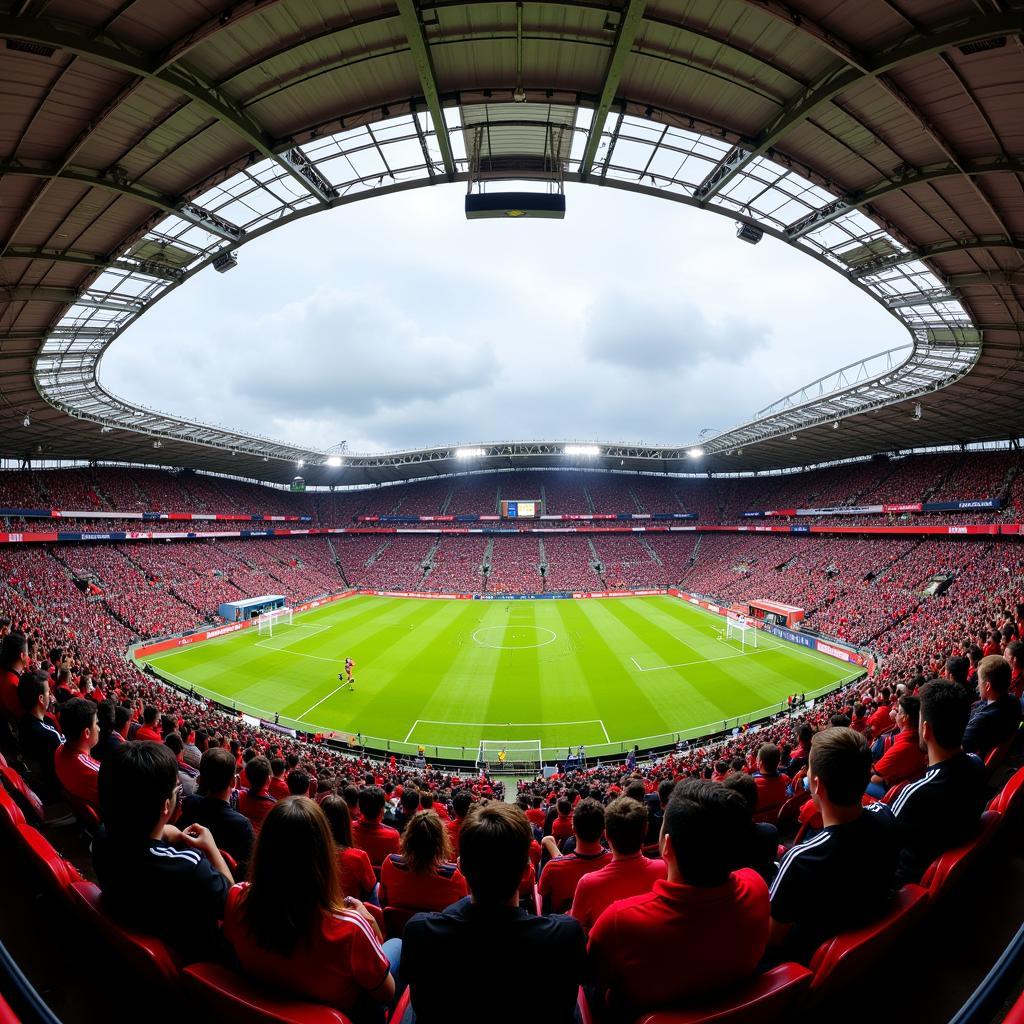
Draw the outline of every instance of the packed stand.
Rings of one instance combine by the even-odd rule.
[[[487,538],[478,536],[470,537],[446,536],[441,539],[431,556],[431,567],[422,584],[422,589],[437,593],[478,593],[483,589],[481,571],[485,550],[487,546]]]
[[[536,537],[526,535],[517,537],[503,537],[491,547],[489,570],[486,582],[486,590],[491,593],[537,593],[543,590],[544,580],[540,573],[541,554],[539,541]]]

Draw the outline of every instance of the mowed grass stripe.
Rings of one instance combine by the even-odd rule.
[[[366,595],[324,606],[296,619],[299,628],[278,627],[271,645],[249,630],[154,657],[155,666],[203,690],[269,714],[294,717],[317,705],[310,715],[316,727],[392,739],[392,749],[409,750],[418,742],[475,750],[480,738],[539,739],[550,749],[581,744],[606,753],[634,740],[719,727],[783,702],[790,692],[817,690],[849,677],[852,667],[789,644],[743,653],[737,645],[716,639],[722,618],[670,597],[512,602],[393,599]],[[345,655],[356,658],[356,692],[335,692]],[[511,651],[481,646],[472,636],[483,628],[482,641],[511,640],[524,648]],[[557,634],[554,643],[527,649],[527,633],[547,639],[546,629]],[[599,719],[616,743],[604,746]],[[400,743],[418,719],[420,723],[407,746]],[[647,667],[661,666],[658,671],[638,671],[631,657]]]

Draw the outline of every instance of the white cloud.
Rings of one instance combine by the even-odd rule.
[[[435,187],[351,206],[287,226],[240,249],[238,268],[225,276],[207,270],[157,304],[103,359],[102,382],[117,394],[171,412],[319,448],[346,439],[353,451],[376,451],[435,443],[542,438],[686,443],[704,427],[724,429],[819,375],[907,339],[899,323],[830,270],[770,237],[754,248],[735,240],[730,222],[710,214],[609,189],[576,187],[570,191],[566,221],[464,221],[459,187]]]

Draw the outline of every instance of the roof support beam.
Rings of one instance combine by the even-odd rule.
[[[187,275],[183,269],[148,261],[113,260],[109,255],[86,253],[32,246],[20,246],[16,245],[7,247],[6,251],[0,254],[0,259],[25,259],[90,268],[117,271],[127,274],[137,273],[156,279],[171,282],[180,282]]]
[[[198,103],[263,157],[277,164],[324,206],[337,196],[336,191],[317,174],[310,175],[299,163],[277,153],[275,141],[247,114],[225,94],[195,71],[182,64],[163,66],[161,61],[120,41],[77,24],[11,15],[0,15],[0,36],[60,48],[90,61],[152,81],[158,82]]]
[[[998,157],[972,161],[966,161],[961,164],[947,163],[931,165],[920,168],[910,168],[895,178],[883,180],[865,189],[836,200],[810,213],[787,226],[785,233],[790,240],[795,240],[853,210],[866,206],[894,192],[901,191],[914,185],[929,182],[943,178],[959,176],[969,178],[990,173],[1024,173],[1024,158]]]
[[[643,21],[647,0],[627,0],[627,4],[622,13],[606,69],[601,91],[590,128],[579,169],[580,179],[586,182],[593,166],[602,133],[627,61]]]
[[[396,0],[401,26],[408,41],[421,86],[433,124],[446,176],[450,182],[454,179],[456,169],[454,157],[441,103],[436,74],[425,32],[414,0]]]
[[[745,158],[725,166],[729,154],[711,171],[698,188],[700,199],[705,202],[717,193],[757,157],[764,155],[794,128],[808,119],[843,92],[879,77],[905,64],[954,47],[1002,35],[1019,35],[1024,32],[1024,12],[1016,11],[1008,13],[987,13],[960,20],[933,32],[912,35],[878,54],[864,70],[845,64],[830,70],[781,109],[750,144]]]
[[[941,256],[953,254],[962,251],[996,249],[1014,250],[1024,255],[1024,238],[1013,239],[1003,236],[993,235],[955,239],[931,244],[901,253],[893,254],[862,265],[851,271],[850,277],[855,280],[878,274],[887,269],[910,262],[924,261]]]

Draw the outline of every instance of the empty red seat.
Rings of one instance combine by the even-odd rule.
[[[989,805],[989,810],[997,811],[1007,817],[1024,803],[1024,768],[1020,768],[1013,774],[1000,791],[992,800]]]
[[[811,995],[818,1000],[868,976],[871,968],[922,915],[928,905],[928,892],[919,885],[907,885],[897,893],[889,912],[880,920],[858,929],[843,933],[822,944],[811,958],[810,967],[814,975],[810,988]]]
[[[1002,820],[1000,812],[988,809],[982,816],[980,829],[977,835],[966,843],[948,850],[928,866],[921,880],[921,884],[927,888],[932,899],[938,898],[949,890],[961,878],[967,873],[991,841]]]
[[[98,813],[92,806],[64,791],[64,796],[79,824],[90,836],[95,834],[101,823]]]
[[[39,797],[27,784],[18,772],[8,765],[0,766],[0,784],[12,798],[22,811],[26,819],[38,824],[42,824],[44,820],[45,809],[42,801]]]
[[[176,984],[180,981],[179,966],[174,956],[166,944],[158,938],[138,932],[121,924],[103,911],[101,890],[95,885],[86,881],[73,881],[67,889],[73,902],[86,919],[90,921],[125,960],[128,966],[134,968],[147,977],[162,982]],[[145,898],[146,894],[140,894],[140,898]]]
[[[63,858],[37,829],[27,824],[21,824],[16,827],[21,840],[22,848],[36,867],[40,875],[54,891],[63,891],[73,882],[81,881],[81,876],[77,869]]]
[[[233,1024],[350,1024],[349,1018],[336,1009],[320,1004],[304,1002],[292,996],[264,989],[244,977],[217,963],[210,962],[192,965],[183,969],[182,978],[186,986],[204,1002],[210,1013],[199,1015],[204,1019],[229,1021]]]
[[[0,994],[0,1024],[19,1024],[19,1019],[4,998]]]
[[[797,998],[806,990],[812,980],[812,972],[797,963],[785,963],[732,987],[726,994],[713,999],[705,999],[683,1009],[657,1011],[638,1018],[636,1024],[773,1024],[787,1019]]]
[[[10,795],[4,789],[0,788],[0,826],[9,832],[13,832],[15,827],[25,823],[25,817]]]

